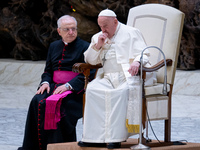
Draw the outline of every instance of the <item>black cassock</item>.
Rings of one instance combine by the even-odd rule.
[[[25,129],[25,134],[23,144],[23,150],[46,150],[47,144],[52,143],[67,142],[71,142],[76,141],[76,128],[77,120],[82,117],[82,103],[84,83],[84,78],[83,74],[80,74],[68,82],[73,88],[73,93],[64,98],[63,98],[60,110],[62,116],[60,121],[57,125],[57,130],[44,130],[45,103],[47,97],[51,95],[55,89],[57,87],[62,84],[57,84],[53,82],[53,72],[57,70],[72,71],[72,67],[75,63],[80,62],[84,62],[84,57],[83,52],[89,47],[89,43],[84,41],[77,37],[76,40],[69,44],[65,45],[62,40],[54,41],[56,42],[51,43],[49,48],[44,73],[42,74],[42,78],[41,83],[45,81],[50,82],[50,91],[49,95],[46,91],[42,94],[35,95],[30,103]],[[91,78],[93,77],[95,69],[91,73]]]

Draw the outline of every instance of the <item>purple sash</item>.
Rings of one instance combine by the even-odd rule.
[[[64,83],[62,84],[66,83],[71,80],[79,74],[80,73],[76,73],[71,71],[60,71],[56,70],[58,71],[54,71],[53,77],[53,81],[56,83]]]
[[[61,119],[60,110],[61,103],[63,98],[67,96],[67,95],[72,93],[72,91],[66,91],[61,94],[58,94],[52,95],[46,98],[45,116],[45,120],[44,127],[45,130],[56,129],[57,129],[57,124],[60,120]],[[54,71],[53,80],[56,83],[66,83],[72,79],[79,74],[71,71]]]

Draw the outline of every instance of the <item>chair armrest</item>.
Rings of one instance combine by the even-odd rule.
[[[73,72],[82,73],[86,72],[87,69],[90,69],[88,70],[93,69],[97,69],[102,67],[102,65],[101,64],[93,65],[86,63],[75,63],[72,68],[72,69]]]
[[[101,64],[93,65],[86,63],[75,63],[72,68],[72,71],[75,72],[79,73],[83,73],[85,77],[85,90],[88,82],[88,80],[90,73],[90,69],[98,69],[102,67],[102,65]],[[165,65],[164,62],[164,60],[161,60],[161,61],[154,65],[154,66],[147,68],[148,67],[143,67],[143,72],[152,72],[157,70],[161,68]],[[166,62],[167,66],[171,66],[172,64],[172,60],[170,59],[166,59]],[[146,75],[144,73],[143,75],[143,79],[144,79]]]
[[[165,66],[164,60],[162,60],[156,64],[152,66],[147,68],[148,67],[143,67],[142,70],[144,72],[152,72],[157,70],[163,67],[164,66]],[[170,59],[166,59],[166,65],[168,66],[172,66],[172,60]]]
[[[86,63],[75,63],[72,68],[72,71],[78,73],[83,73],[85,77],[85,85],[84,89],[86,89],[89,79],[90,71],[90,69],[97,69],[102,67],[102,65],[101,64],[93,65]],[[96,77],[96,74],[95,75]]]
[[[143,71],[142,76],[143,81],[142,90],[142,96],[144,99],[145,95],[144,85],[146,77],[146,72],[152,72],[157,70],[163,67],[164,66],[165,66],[164,60],[161,60],[161,61],[154,65],[150,67],[142,67],[142,73]],[[166,65],[168,66],[172,66],[172,60],[170,59],[166,59]],[[139,75],[140,73],[140,67],[139,69]]]

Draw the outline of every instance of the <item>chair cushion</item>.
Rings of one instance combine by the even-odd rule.
[[[146,96],[159,94],[163,94],[162,90],[163,92],[163,84],[161,83],[157,83],[156,85],[152,86],[145,86],[145,94]],[[167,92],[171,91],[170,90],[170,86],[171,85],[167,84]]]

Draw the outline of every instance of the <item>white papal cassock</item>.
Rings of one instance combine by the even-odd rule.
[[[88,84],[86,91],[86,99],[84,117],[83,131],[83,135],[82,142],[106,143],[115,142],[120,142],[124,141],[131,135],[139,132],[139,92],[140,88],[138,76],[131,76],[128,71],[130,64],[134,61],[140,61],[140,55],[142,50],[146,48],[146,45],[141,34],[139,30],[132,27],[129,27],[119,22],[115,34],[111,39],[107,39],[103,47],[99,51],[94,49],[94,45],[98,42],[98,37],[102,32],[97,33],[92,37],[92,41],[87,51],[84,53],[86,62],[94,65],[99,63],[103,64],[102,73],[99,73],[93,81]],[[148,56],[149,54],[147,50],[144,54],[143,64],[148,64]],[[132,134],[128,133],[128,130],[126,126],[126,122],[132,126]],[[104,56],[106,61],[103,62]]]

